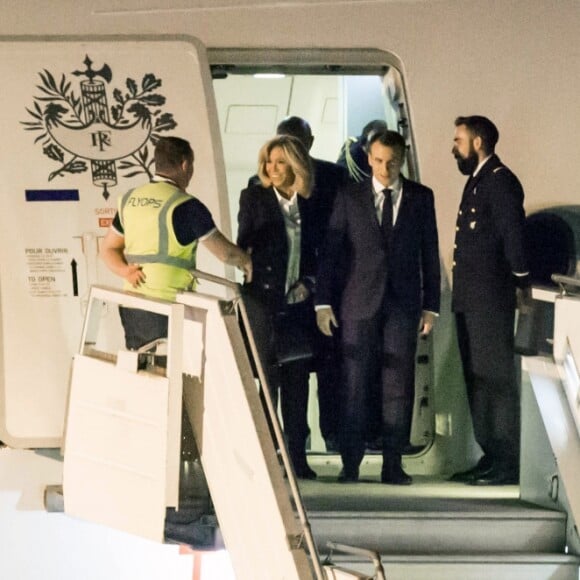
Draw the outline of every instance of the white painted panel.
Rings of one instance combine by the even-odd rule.
[[[555,300],[554,344],[553,348],[554,358],[559,362],[564,360],[568,345],[576,361],[580,361],[580,298],[571,296],[573,297],[560,297]]]
[[[333,161],[337,160],[343,142],[346,136],[344,127],[345,115],[345,108],[342,77],[331,75],[314,75],[302,76],[296,75],[294,79],[294,87],[288,114],[301,116],[310,123],[314,137],[311,153],[313,157]],[[360,101],[359,106],[365,108],[367,103]]]
[[[237,228],[237,215],[240,191],[247,186],[248,179],[257,172],[259,150],[264,143],[275,134],[277,124],[287,115],[288,103],[292,89],[292,81],[291,77],[270,79],[257,79],[247,76],[231,75],[225,79],[218,79],[213,82],[222,137],[224,155],[227,165],[227,175],[228,197],[231,210],[232,231],[235,239]],[[241,117],[249,112],[253,112],[243,121],[244,127],[243,131]]]
[[[225,133],[229,135],[235,134],[242,135],[251,134],[262,135],[270,133],[272,127],[276,125],[278,107],[271,105],[232,105],[228,108],[225,126]]]
[[[90,286],[98,283],[120,288],[120,283],[97,258],[98,247],[116,210],[117,198],[133,187],[150,179],[154,136],[179,135],[191,141],[196,157],[195,175],[189,190],[207,203],[217,223],[229,230],[228,204],[220,205],[218,192],[226,189],[219,151],[220,141],[210,76],[203,47],[194,40],[145,39],[140,40],[50,40],[28,41],[0,40],[0,71],[8,89],[0,92],[0,123],[7,138],[0,141],[0,176],[10,209],[0,215],[0,439],[14,447],[55,447],[61,444],[70,366],[79,339]],[[116,307],[103,313],[110,328],[107,334],[113,343],[122,337]],[[198,265],[223,276],[223,266],[201,248]]]
[[[578,484],[580,477],[580,437],[565,392],[565,388],[560,379],[560,371],[558,367],[558,363],[547,357],[522,357],[522,369],[528,373],[539,410],[543,420],[549,440],[550,445],[566,495],[567,501],[574,521],[578,522],[580,518],[580,488]],[[547,482],[544,489],[548,489]]]
[[[167,378],[143,372],[132,372],[118,368],[112,363],[78,355],[74,362],[67,427],[63,480],[66,514],[75,516],[157,541],[163,540],[165,511],[166,458],[169,382]]]

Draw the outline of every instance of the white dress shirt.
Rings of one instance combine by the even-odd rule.
[[[285,225],[288,243],[288,258],[285,289],[286,294],[300,278],[301,231],[301,222],[297,192],[293,193],[290,199],[283,197],[274,186],[274,191],[277,197],[279,206],[284,218]],[[292,297],[288,295],[288,303],[294,302]]]
[[[372,181],[374,196],[374,202],[379,224],[381,224],[382,217],[382,213],[385,197],[383,190],[387,189],[373,176]],[[393,226],[396,222],[403,194],[402,184],[401,180],[397,179],[388,189],[391,189],[391,200],[393,207]]]

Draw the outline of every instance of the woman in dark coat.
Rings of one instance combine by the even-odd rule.
[[[309,380],[309,360],[303,358],[287,361],[288,352],[281,352],[283,344],[300,325],[305,342],[314,330],[314,320],[312,296],[316,267],[313,237],[314,229],[312,202],[308,200],[312,186],[312,173],[308,154],[303,145],[294,137],[281,135],[267,142],[260,150],[258,173],[260,184],[251,186],[241,192],[237,244],[252,254],[253,270],[252,281],[243,286],[244,298],[261,361],[266,373],[273,400],[276,406],[279,389],[284,432],[296,475],[300,478],[314,479],[317,474],[307,465],[305,448],[308,435],[307,412]]]

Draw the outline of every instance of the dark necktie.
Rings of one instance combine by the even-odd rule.
[[[382,212],[381,227],[384,234],[387,239],[389,239],[392,231],[393,223],[392,190],[387,188],[383,190],[384,198]]]

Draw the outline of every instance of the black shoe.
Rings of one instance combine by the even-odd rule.
[[[492,470],[493,466],[487,456],[483,456],[475,466],[468,470],[454,474],[449,480],[450,481],[455,482],[468,483],[476,479],[478,479],[488,474]]]
[[[478,486],[488,486],[511,485],[519,485],[519,476],[517,472],[512,469],[510,470],[502,470],[497,468],[493,468],[485,474],[466,483],[469,485]]]
[[[381,474],[381,483],[385,484],[398,485],[410,485],[412,482],[412,477],[405,473],[401,467],[392,469],[387,472],[383,471]]]
[[[344,467],[339,474],[337,480],[341,483],[355,483],[359,481],[359,477],[358,470],[351,472],[345,472]]]
[[[410,485],[412,482],[412,477],[405,473],[401,465],[401,456],[397,454],[393,455],[390,455],[383,458],[383,464],[381,474],[381,482],[386,484],[399,485]]]
[[[308,465],[304,465],[299,468],[295,468],[295,474],[298,479],[314,480],[317,479],[317,473],[311,469]]]

